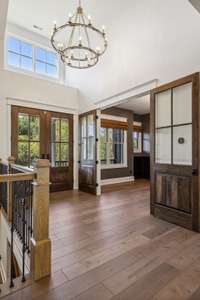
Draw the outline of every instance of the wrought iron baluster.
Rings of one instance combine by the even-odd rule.
[[[26,279],[25,276],[25,260],[26,244],[26,238],[25,233],[26,235],[25,226],[26,226],[25,219],[25,212],[26,214],[25,209],[26,211],[25,203],[25,199],[24,197],[21,201],[22,217],[22,281],[23,283]]]

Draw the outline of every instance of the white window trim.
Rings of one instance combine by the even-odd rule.
[[[37,79],[41,79],[49,81],[56,83],[65,84],[65,73],[60,59],[58,55],[58,66],[57,64],[58,70],[58,76],[52,77],[54,76],[50,76],[43,74],[37,73],[35,70],[35,49],[37,48],[41,48],[48,51],[55,53],[55,51],[51,48],[45,45],[42,45],[32,40],[27,39],[16,34],[10,33],[12,32],[7,32],[5,37],[4,46],[4,69],[15,73],[19,73],[23,75],[26,75],[37,78]],[[12,66],[7,63],[8,54],[7,47],[7,39],[8,37],[12,37],[24,42],[31,44],[33,47],[33,71],[26,70],[22,68],[19,67],[19,68]]]
[[[101,162],[101,167],[102,171],[104,169],[113,169],[126,168],[128,167],[127,158],[127,130],[124,130],[124,155],[123,159],[124,163],[118,164],[102,164]]]

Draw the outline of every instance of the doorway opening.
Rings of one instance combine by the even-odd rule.
[[[123,102],[112,107],[106,108],[101,111],[100,134],[100,155],[101,177],[101,184],[102,192],[109,190],[113,187],[114,189],[132,185],[138,180],[150,180],[150,92],[146,94],[126,99]]]

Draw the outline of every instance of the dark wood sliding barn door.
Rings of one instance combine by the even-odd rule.
[[[97,195],[99,192],[100,186],[100,182],[98,182],[98,167],[100,167],[100,163],[98,159],[98,126],[99,118],[97,110],[89,112],[80,115],[79,118],[79,190],[87,192]]]
[[[160,87],[153,90],[151,97],[151,196],[151,213],[160,218],[187,228],[199,231],[199,228],[199,156],[199,74],[195,74],[184,78]]]
[[[46,111],[36,109],[14,106],[12,106],[11,117],[12,136],[11,149],[12,155],[16,158],[16,163],[22,165],[30,167],[34,165],[34,161],[39,158],[50,160],[51,165],[50,172],[51,185],[50,188],[51,191],[60,191],[69,189],[73,189],[73,116],[68,114]]]

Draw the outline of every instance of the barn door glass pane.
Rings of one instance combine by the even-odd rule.
[[[185,126],[178,126],[173,128],[173,164],[182,165],[192,165],[192,125],[187,125]]]
[[[183,85],[173,89],[173,125],[182,124],[192,123],[192,83],[188,83],[190,84]]]
[[[157,129],[156,132],[156,163],[169,164],[171,163],[171,128],[164,128],[162,129]]]
[[[81,137],[80,144],[80,153],[81,163],[86,165],[90,165],[94,161],[95,157],[95,117],[93,114],[89,114],[89,115],[82,117],[80,122],[81,124],[81,129],[80,127],[81,133],[80,131],[81,134],[80,139]]]
[[[156,128],[160,127],[171,126],[171,90],[168,90],[157,94],[156,97]]]

